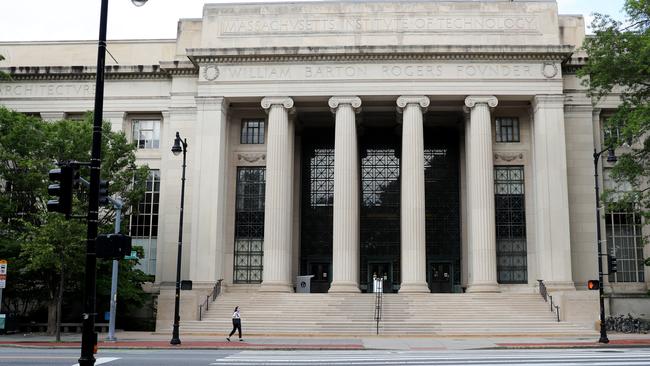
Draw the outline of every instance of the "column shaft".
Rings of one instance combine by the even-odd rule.
[[[358,111],[362,101],[356,97],[334,97],[329,100],[329,105],[335,114],[335,145],[334,178],[333,245],[333,278],[329,292],[333,293],[350,292],[359,292],[359,265],[360,257],[359,240],[360,226],[359,177],[359,165],[355,110]]]
[[[425,208],[424,165],[423,112],[429,104],[429,98],[422,96],[401,96],[397,101],[398,106],[403,110],[401,189],[400,217],[401,221],[401,281],[399,293],[430,292],[426,279]]]
[[[467,292],[499,292],[496,273],[496,243],[493,166],[490,107],[496,107],[498,100],[494,97],[478,97],[470,96],[465,101],[466,106],[471,108],[469,161],[471,174],[468,181],[468,200],[471,228],[470,243],[469,247],[471,252],[470,279]]]
[[[268,132],[265,200],[264,241],[263,274],[263,281],[260,291],[273,292],[292,292],[291,269],[291,230],[292,216],[293,153],[294,136],[289,132],[293,130],[290,125],[289,111],[293,106],[293,99],[286,97],[267,97],[262,100],[262,107],[268,111]]]
[[[571,245],[569,225],[569,220],[566,148],[564,118],[564,95],[539,95],[534,98],[533,104],[534,116],[533,138],[534,142],[534,164],[536,216],[536,240],[540,279],[544,280],[548,289],[563,290],[574,290],[571,265]]]

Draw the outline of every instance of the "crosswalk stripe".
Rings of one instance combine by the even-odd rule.
[[[101,358],[97,358],[95,362],[95,365],[99,365],[114,361],[118,360],[121,358],[113,357],[99,357]],[[79,366],[78,362],[77,364],[72,365],[74,366]]]

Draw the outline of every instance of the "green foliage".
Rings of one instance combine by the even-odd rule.
[[[92,114],[88,114],[85,121],[67,121],[47,122],[0,107],[0,181],[4,185],[0,189],[0,256],[9,261],[8,287],[3,298],[3,305],[8,306],[8,310],[25,316],[39,304],[52,303],[58,294],[60,275],[64,274],[66,292],[81,294],[85,258],[86,236],[86,225],[84,220],[66,220],[60,215],[46,212],[48,176],[48,171],[55,167],[56,162],[71,160],[89,162],[92,139]],[[127,212],[143,196],[148,167],[135,167],[135,145],[129,143],[123,133],[110,132],[110,124],[104,123],[103,128],[101,177],[110,181],[110,192],[117,195],[124,203],[123,212]],[[139,271],[133,269],[134,261],[122,264],[119,293],[120,302],[139,308],[147,298],[140,286],[148,278]],[[100,233],[113,233],[114,210],[108,207],[100,210]],[[87,193],[81,187],[73,203],[73,214],[86,216],[87,211]],[[108,278],[110,288],[110,267],[100,261],[98,268],[98,281],[103,284]],[[80,175],[88,180],[89,173],[88,168],[83,168]],[[68,302],[81,302],[79,295]]]
[[[650,195],[648,190],[650,173],[650,89],[650,0],[627,0],[624,7],[628,18],[623,22],[617,21],[606,15],[596,14],[591,26],[595,35],[586,39],[583,47],[588,55],[588,60],[579,73],[588,87],[590,95],[596,100],[608,97],[620,97],[621,105],[607,121],[604,129],[619,132],[610,134],[606,138],[606,145],[620,147],[617,151],[619,159],[612,171],[611,177],[622,187],[618,192],[605,192],[604,199],[611,209],[621,209],[633,207],[647,219],[650,218]]]
[[[11,80],[11,79],[10,75],[5,72],[1,71],[0,72],[0,80]],[[6,58],[2,55],[0,55],[0,61],[6,60],[4,59]]]

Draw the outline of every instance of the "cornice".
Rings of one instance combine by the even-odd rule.
[[[171,62],[163,62],[159,65],[110,65],[105,67],[105,79],[109,80],[140,79],[169,79],[173,76],[181,76],[186,75],[191,76],[198,75],[198,68],[188,61],[175,61]],[[0,68],[0,70],[9,74],[14,81],[23,81],[82,80],[96,80],[96,67],[86,66],[30,66],[28,67],[18,67]]]
[[[334,47],[270,47],[248,48],[199,48],[187,49],[188,58],[195,64],[216,63],[250,63],[273,62],[349,61],[388,61],[397,60],[418,61],[441,60],[502,60],[519,61],[536,60],[564,62],[570,58],[574,50],[572,46],[444,46],[431,45],[433,46],[356,46]]]

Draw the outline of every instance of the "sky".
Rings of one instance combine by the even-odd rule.
[[[90,40],[98,39],[100,0],[0,0],[0,41]],[[245,1],[210,0],[150,0],[142,7],[134,7],[130,0],[110,0],[108,16],[108,39],[175,39],[178,18],[202,18],[203,3],[247,2]],[[616,19],[621,17],[624,0],[557,0],[560,14],[583,14],[589,24],[592,12],[596,12],[613,15]],[[275,2],[275,1],[259,1],[255,2]]]

